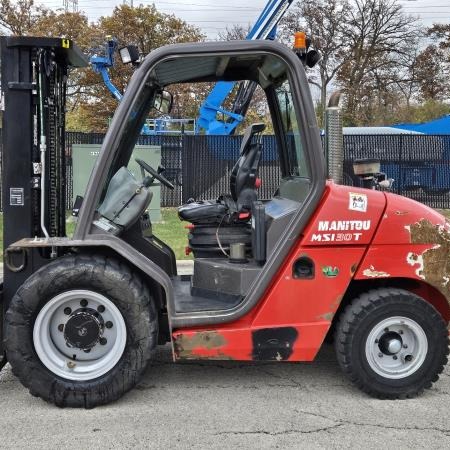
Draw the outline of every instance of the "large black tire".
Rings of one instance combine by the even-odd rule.
[[[422,298],[408,291],[394,288],[382,288],[369,291],[361,295],[349,304],[337,324],[335,335],[335,347],[338,361],[343,371],[361,390],[374,397],[384,399],[403,399],[417,396],[439,379],[439,375],[447,364],[449,351],[449,338],[446,323],[436,309]],[[403,353],[410,350],[404,350],[405,344],[400,340],[398,355],[387,351],[386,342],[392,342],[392,348],[397,350],[395,339],[389,340],[392,336],[397,337],[395,326],[385,328],[380,339],[374,339],[373,331],[391,320],[396,321],[398,317],[405,318],[416,324],[423,330],[418,336],[426,336],[427,345],[421,346],[427,350],[422,353],[423,362],[412,369],[410,374]],[[395,378],[395,370],[388,368],[386,374],[378,369],[377,365],[399,364],[402,359],[404,367],[397,370],[405,370],[403,378]],[[420,337],[415,347],[418,353],[420,348]],[[405,337],[405,332],[398,328],[398,332]],[[380,362],[375,361],[378,356]],[[406,334],[410,333],[406,328]]]
[[[6,314],[5,342],[8,360],[15,374],[30,393],[58,406],[81,407],[89,408],[115,401],[137,384],[145,370],[152,351],[157,344],[158,324],[154,302],[149,293],[148,289],[139,276],[117,260],[96,255],[72,255],[57,259],[32,275],[19,289],[13,298]],[[78,289],[85,289],[105,296],[115,305],[122,316],[126,327],[126,343],[119,360],[113,368],[103,375],[95,379],[82,381],[66,379],[58,376],[47,368],[38,357],[33,340],[33,327],[40,310],[55,296]]]

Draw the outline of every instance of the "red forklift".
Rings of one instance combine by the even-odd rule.
[[[282,362],[313,361],[328,336],[333,335],[338,363],[354,384],[372,397],[392,399],[415,397],[437,381],[449,354],[450,289],[450,226],[441,214],[415,201],[378,190],[341,186],[326,179],[326,165],[304,66],[308,52],[303,48],[294,52],[276,42],[262,40],[184,44],[163,47],[149,54],[134,74],[113,119],[87,186],[73,237],[65,237],[64,103],[68,68],[87,63],[75,44],[69,40],[1,37],[2,79],[5,101],[3,140],[4,267],[0,354],[30,393],[56,405],[90,408],[116,400],[139,383],[156,346],[170,343],[174,361],[199,360],[277,361]],[[213,200],[192,200],[179,207],[179,218],[189,224],[188,241],[195,257],[192,276],[178,276],[174,252],[154,234],[146,211],[152,199],[150,187],[159,184],[172,188],[161,167],[154,168],[138,158],[142,177],[135,177],[127,168],[146,116],[153,107],[167,113],[173,100],[169,90],[173,84],[244,80],[256,82],[265,93],[276,138],[281,181],[270,199],[260,199],[258,169],[265,150],[260,139],[265,125],[256,123],[245,129],[239,157],[229,175],[229,191]],[[365,178],[375,171],[369,162],[358,169]]]

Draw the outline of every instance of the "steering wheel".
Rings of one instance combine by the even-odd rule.
[[[144,161],[140,159],[136,158],[135,160],[141,168],[148,172],[153,178],[153,179],[157,179],[159,181],[165,186],[172,190],[174,189],[174,185],[162,175],[163,174],[157,171],[156,171],[149,165]]]

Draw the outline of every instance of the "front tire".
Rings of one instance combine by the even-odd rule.
[[[5,341],[8,360],[15,374],[31,393],[59,406],[83,407],[90,408],[116,400],[137,384],[145,370],[152,351],[156,345],[158,328],[155,306],[147,288],[139,277],[126,266],[116,260],[102,256],[72,255],[57,259],[32,275],[19,289],[13,298],[6,315]]]
[[[336,328],[335,347],[338,361],[342,369],[359,388],[370,395],[378,398],[395,399],[415,397],[431,386],[439,377],[445,366],[449,352],[449,339],[446,323],[434,307],[418,296],[408,291],[392,288],[383,288],[370,291],[357,298],[347,307]]]

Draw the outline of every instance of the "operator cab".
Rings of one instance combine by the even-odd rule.
[[[310,169],[304,153],[305,141],[300,120],[300,107],[294,103],[291,93],[293,79],[282,59],[273,54],[263,52],[259,53],[190,56],[165,59],[152,68],[133,105],[119,140],[108,178],[92,224],[91,233],[112,233],[136,248],[165,271],[172,278],[175,294],[175,313],[180,314],[226,311],[237,307],[242,303],[273,252],[283,243],[283,235],[311,191]],[[146,210],[152,198],[149,188],[157,181],[169,188],[173,188],[161,169],[156,170],[141,160],[136,160],[142,169],[142,180],[137,180],[126,167],[131,158],[142,125],[148,113],[164,90],[170,91],[171,84],[220,81],[233,81],[247,80],[257,82],[265,94],[277,143],[276,153],[263,148],[261,137],[266,125],[260,123],[248,124],[242,139],[239,155],[234,162],[230,174],[222,174],[229,179],[229,190],[216,199],[200,198],[190,200],[178,208],[179,218],[189,224],[189,245],[194,257],[194,272],[192,277],[177,277],[175,254],[166,244],[153,235]],[[278,166],[280,171],[280,184],[269,198],[261,198],[259,191],[260,177],[267,165]]]

